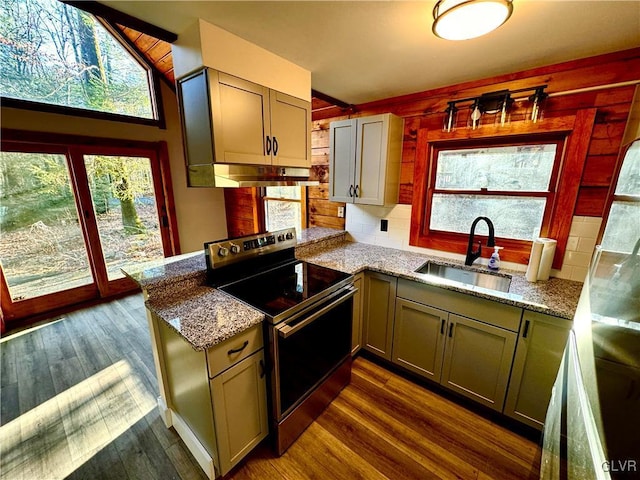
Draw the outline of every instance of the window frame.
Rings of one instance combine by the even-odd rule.
[[[108,21],[93,13],[69,2],[70,6],[87,11],[114,39],[124,49],[132,56],[133,60],[139,64],[146,72],[153,118],[145,118],[109,112],[59,105],[9,97],[0,95],[0,103],[4,107],[46,113],[50,113],[63,115],[121,122],[151,126],[155,126],[162,129],[166,129],[166,122],[160,85],[160,74],[142,56],[130,43],[123,34]]]
[[[307,204],[307,188],[304,186],[297,186],[300,190],[300,199],[296,199],[284,197],[275,197],[267,195],[267,187],[259,187],[259,196],[261,200],[262,214],[262,220],[263,230],[267,231],[267,201],[271,200],[274,201],[279,201],[295,203],[299,203],[301,210],[301,224],[300,228],[304,229],[308,227]]]
[[[84,155],[119,155],[148,157],[151,163],[158,218],[165,257],[180,254],[180,249],[177,222],[171,180],[167,144],[163,141],[155,142],[82,136],[8,129],[2,128],[1,133],[0,151],[56,154],[65,155],[69,171],[69,179],[88,256],[93,279],[91,284],[35,297],[18,300],[12,300],[4,273],[0,264],[0,300],[5,321],[11,323],[67,307],[71,304],[112,297],[137,290],[138,286],[127,277],[109,281],[106,269],[99,265],[103,258],[99,233],[93,214],[87,212],[93,209],[92,199],[84,168]]]
[[[616,164],[612,182],[608,193],[603,216],[599,233],[597,243],[601,244],[604,238],[604,233],[607,227],[612,206],[615,202],[626,203],[640,204],[640,195],[616,194],[621,171],[628,151],[636,142],[640,142],[640,138],[637,138],[630,141],[622,146],[621,147]],[[621,258],[625,257],[624,253],[631,253],[629,252],[616,252]]]
[[[435,143],[431,144],[429,185],[427,190],[426,219],[423,226],[423,235],[441,236],[450,240],[465,240],[469,237],[467,233],[439,230],[430,228],[432,217],[433,196],[437,194],[450,195],[468,195],[514,197],[531,197],[544,198],[546,202],[541,225],[541,234],[548,231],[553,207],[555,201],[565,139],[564,134],[547,136],[523,137],[516,139],[483,139],[475,141]],[[479,190],[445,189],[436,188],[439,153],[444,150],[469,150],[490,147],[505,147],[537,144],[556,144],[556,151],[547,191],[501,190],[490,190],[483,187]],[[496,241],[500,246],[511,247],[516,246],[521,247],[526,240],[503,237]]]
[[[449,132],[431,129],[425,123],[418,130],[414,171],[414,184],[409,245],[465,255],[467,248],[468,234],[429,232],[428,227],[427,196],[433,168],[433,146],[488,142],[493,141],[500,143],[518,142],[522,140],[537,142],[545,138],[563,138],[562,156],[556,181],[555,196],[545,228],[543,224],[540,235],[558,240],[553,268],[561,268],[580,187],[580,181],[586,160],[596,115],[597,108],[579,109],[574,115],[548,117],[536,124],[528,122],[515,122],[505,126],[487,125],[476,130],[460,129]],[[504,248],[500,255],[503,260],[526,265],[529,260],[532,241],[497,238],[496,243]],[[486,247],[482,255],[488,258],[492,252]],[[486,236],[475,236],[486,245]]]

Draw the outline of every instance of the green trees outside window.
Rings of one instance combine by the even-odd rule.
[[[148,72],[107,30],[95,17],[83,11],[55,0],[3,0],[0,7],[0,95],[4,97],[149,119],[155,119]]]

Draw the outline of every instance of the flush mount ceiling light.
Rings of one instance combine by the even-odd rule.
[[[433,10],[434,23],[432,28],[435,35],[448,40],[466,40],[484,35],[498,28],[511,16],[513,9],[512,0],[439,0]]]

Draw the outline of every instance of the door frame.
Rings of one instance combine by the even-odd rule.
[[[151,169],[161,237],[165,257],[180,254],[179,240],[169,165],[168,149],[164,141],[152,142],[58,134],[7,129],[2,129],[0,147],[2,151],[55,154],[65,155],[73,194],[93,280],[91,284],[18,301],[12,301],[2,266],[0,264],[0,298],[2,313],[7,326],[14,321],[88,301],[109,298],[137,290],[138,286],[131,279],[125,278],[109,281],[105,264],[84,161],[84,155],[114,155],[149,158]]]

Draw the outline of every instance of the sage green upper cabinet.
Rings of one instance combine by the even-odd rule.
[[[217,71],[208,69],[208,78],[211,95],[211,113],[213,120],[213,142],[215,154],[214,161],[223,163],[246,164],[271,164],[271,155],[267,154],[266,142],[270,132],[270,108],[269,89],[260,85]],[[187,130],[185,134],[187,140],[191,133]]]
[[[394,314],[397,278],[379,273],[367,272],[364,281],[364,297],[363,348],[386,359],[391,361],[391,353],[393,336]]]
[[[404,120],[392,114],[383,114],[334,122],[330,123],[330,147],[329,192],[330,200],[349,203],[376,205],[394,204],[398,202],[399,181]]]
[[[572,325],[572,321],[535,312],[525,310],[523,316],[523,326],[519,337],[505,406],[504,413],[535,428],[542,429],[553,386],[563,354],[567,339]]]
[[[280,166],[311,168],[311,143],[310,139],[311,125],[311,106],[308,102],[275,90],[270,90],[270,104],[271,118],[270,122],[272,142],[272,164]]]
[[[178,89],[190,186],[214,186],[213,163],[264,165],[311,168],[311,106],[309,102],[243,79],[210,68],[206,68],[179,80]]]

